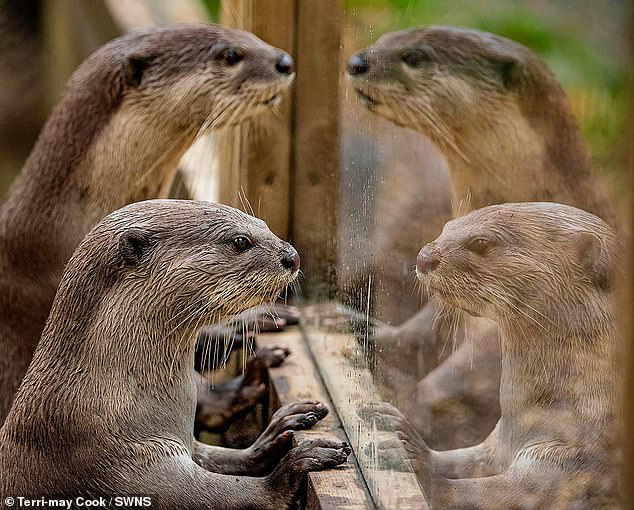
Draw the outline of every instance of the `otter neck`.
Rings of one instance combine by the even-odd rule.
[[[454,202],[461,213],[497,203],[533,201],[555,201],[574,205],[597,215],[609,222],[613,219],[613,213],[609,200],[592,174],[591,161],[580,132],[564,98],[532,102],[530,108],[523,109],[515,102],[492,105],[488,110],[496,114],[478,116],[478,124],[465,123],[454,127],[455,148],[445,146],[444,152],[448,162],[455,195]]]
[[[615,353],[615,333],[610,325],[591,337],[585,336],[545,333],[544,329],[532,324],[516,322],[512,325],[501,326],[502,351],[500,443],[507,449],[505,453],[509,462],[520,450],[537,443],[553,441],[557,444],[572,445],[578,442],[576,434],[582,433],[599,441],[610,435],[609,428],[616,416]],[[543,423],[558,424],[544,429]]]
[[[52,444],[64,443],[59,436],[67,435],[69,441],[90,442],[96,437],[117,443],[117,431],[124,431],[125,438],[142,442],[158,437],[172,439],[175,444],[191,448],[196,399],[193,352],[195,341],[195,323],[179,327],[178,320],[169,321],[144,300],[139,299],[133,287],[127,295],[115,290],[113,298],[102,299],[97,295],[78,297],[87,301],[85,305],[74,299],[66,299],[59,305],[57,300],[15,402],[11,428],[16,435],[33,436],[43,423],[51,432]],[[64,401],[64,406],[50,406],[51,402]],[[92,416],[96,420],[87,427],[86,423]],[[93,397],[89,402],[81,396],[87,394]],[[168,413],[156,411],[169,409]]]
[[[38,143],[11,192],[7,204],[11,214],[2,214],[2,229],[20,235],[27,231],[30,238],[43,242],[49,238],[57,250],[46,252],[47,259],[53,253],[58,253],[65,264],[83,237],[105,215],[129,203],[154,197],[166,196],[176,171],[178,160],[193,141],[195,132],[159,123],[158,119],[147,118],[121,108],[96,135],[81,155],[59,148],[82,132],[82,127],[69,125],[57,130],[53,141],[45,139],[43,144]],[[67,155],[67,159],[58,157],[57,152]],[[10,200],[19,194],[19,201]]]

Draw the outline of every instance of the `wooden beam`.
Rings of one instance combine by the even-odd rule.
[[[302,258],[302,266],[305,276],[302,286],[306,295],[314,299],[334,297],[337,289],[336,267],[338,262],[337,229],[339,190],[340,147],[339,124],[339,61],[343,8],[340,0],[332,0],[327,2],[311,1],[298,2],[297,22],[296,63],[297,74],[294,110],[294,171],[292,193],[292,222],[291,237]]]
[[[295,444],[317,437],[322,437],[350,442],[343,428],[336,411],[322,382],[306,344],[303,336],[297,328],[290,328],[284,332],[258,335],[256,341],[259,347],[270,346],[278,344],[288,345],[292,349],[292,353],[281,366],[270,370],[271,403],[273,410],[284,404],[300,399],[316,399],[328,406],[330,413],[312,429],[304,431],[295,431],[293,439]],[[354,453],[348,458],[348,463],[335,469],[310,473],[303,508],[309,510],[333,510],[337,509],[356,510],[376,508],[370,497],[364,480],[362,476]]]
[[[621,317],[623,334],[626,348],[626,360],[624,374],[625,382],[623,386],[624,416],[624,464],[622,481],[623,495],[623,500],[628,502],[627,508],[634,508],[634,436],[630,431],[634,430],[634,240],[634,197],[630,191],[629,199],[630,203],[630,213],[629,222],[630,232],[627,249],[627,287],[625,291],[626,300]],[[629,81],[628,85],[629,89],[627,120],[625,133],[626,161],[626,171],[629,175],[629,183],[634,182],[634,30],[634,1],[630,1],[629,31],[630,37]]]
[[[218,135],[220,178],[220,200],[231,205],[244,208],[243,199],[248,200],[255,213],[266,221],[271,229],[281,238],[288,238],[290,217],[291,129],[291,115],[292,91],[284,99],[278,116],[273,114],[255,119],[247,125],[243,125]],[[268,43],[294,55],[295,21],[295,0],[270,0],[265,2],[253,0],[222,0],[221,5],[221,23],[253,32]]]
[[[362,473],[372,496],[378,507],[387,509],[396,508],[403,510],[428,510],[427,502],[419,481],[413,470],[404,447],[396,447],[391,450],[390,467],[382,467],[377,445],[384,441],[389,441],[400,446],[400,441],[394,432],[378,430],[372,419],[362,419],[358,413],[364,404],[383,401],[374,383],[374,378],[368,369],[355,366],[354,359],[362,359],[365,355],[354,337],[340,334],[331,334],[322,330],[306,327],[304,331],[307,342],[325,386],[338,413],[339,418],[350,440]]]

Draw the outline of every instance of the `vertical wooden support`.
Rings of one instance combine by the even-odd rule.
[[[622,326],[624,330],[625,345],[627,346],[624,392],[622,396],[625,404],[624,429],[624,466],[622,483],[623,493],[623,498],[627,503],[626,508],[634,508],[634,435],[632,431],[634,427],[634,195],[630,192],[630,215],[629,219],[630,233],[629,237],[627,275],[628,288],[626,289],[627,301],[623,307]],[[629,74],[629,95],[626,131],[626,170],[629,174],[629,183],[634,182],[634,30],[634,1],[629,1],[630,15],[629,21],[630,47]]]
[[[45,0],[42,5],[43,13],[43,33],[45,48],[45,53],[48,63],[45,67],[47,74],[45,78],[47,83],[49,111],[56,102],[58,96],[66,81],[79,64],[91,53],[107,41],[120,35],[121,31],[112,16],[104,0]]]
[[[284,102],[281,117],[261,119],[221,135],[217,145],[220,149],[220,199],[232,205],[241,206],[240,191],[245,193],[256,213],[261,216],[278,235],[291,239],[300,252],[305,278],[302,285],[304,292],[313,298],[332,297],[336,292],[337,240],[337,216],[339,189],[339,101],[338,96],[340,36],[343,13],[341,0],[322,2],[287,0],[224,0],[221,4],[221,23],[254,32],[265,41],[289,52],[296,61],[296,83],[290,99]]]
[[[291,141],[292,119],[291,115],[292,91],[285,98],[280,108],[280,115],[272,115],[256,119],[248,124],[218,135],[220,174],[220,200],[236,207],[243,207],[240,194],[244,193],[256,214],[264,219],[278,236],[288,239],[290,231],[290,178],[292,158]],[[222,0],[221,5],[221,23],[250,31],[268,43],[294,55],[295,25],[295,0],[271,0],[266,2],[255,0]]]
[[[342,0],[329,1],[299,1],[297,16],[298,21],[296,51],[297,80],[294,119],[294,164],[292,240],[301,255],[305,279],[302,286],[311,298],[333,298],[337,289],[336,269],[338,261],[337,231],[339,191],[340,145],[339,120],[339,59],[343,13]]]

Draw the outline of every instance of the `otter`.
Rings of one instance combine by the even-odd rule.
[[[430,291],[448,305],[498,322],[502,346],[502,383],[499,395],[502,416],[491,435],[481,444],[460,450],[434,451],[411,429],[395,409],[388,406],[379,410],[399,431],[425,484],[432,508],[614,508],[619,506],[618,487],[618,366],[619,344],[616,320],[616,288],[621,268],[619,239],[613,230],[599,218],[579,209],[555,203],[522,203],[485,207],[446,224],[440,237],[420,250],[417,260],[417,276]]]
[[[289,56],[247,32],[213,25],[193,24],[161,27],[127,34],[106,44],[89,57],[73,74],[23,168],[0,209],[0,401],[0,422],[5,418],[16,390],[27,368],[49,312],[64,266],[85,234],[105,215],[131,202],[167,196],[181,156],[199,135],[217,129],[238,124],[272,109],[293,80],[293,63]]]
[[[343,464],[351,449],[344,443],[317,438],[291,449],[267,477],[251,478],[224,475],[252,474],[252,457],[263,453],[223,449],[193,441],[193,427],[196,393],[193,368],[196,333],[202,322],[212,323],[272,299],[299,274],[299,257],[291,245],[278,239],[262,221],[227,206],[203,202],[172,200],[155,200],[131,204],[107,216],[82,241],[66,267],[40,342],[0,434],[0,487],[3,495],[76,497],[139,494],[156,496],[159,508],[289,508],[305,472]],[[294,405],[293,420],[309,420],[320,404],[302,401]],[[278,441],[288,441],[290,431],[278,435]]]
[[[433,140],[446,158],[453,191],[454,215],[497,203],[548,200],[575,206],[597,215],[613,226],[618,226],[616,214],[603,185],[593,172],[590,157],[564,91],[550,70],[531,50],[516,42],[493,34],[465,28],[430,26],[385,34],[371,47],[352,56],[347,65],[352,87],[369,110],[398,124],[415,129]],[[392,357],[414,360],[422,356],[418,367],[400,363],[389,369],[400,376],[386,378],[385,385],[393,378],[403,385],[403,377],[412,385],[433,368],[436,380],[450,380],[455,372],[472,373],[470,383],[438,392],[434,382],[423,379],[418,383],[418,402],[413,406],[412,419],[423,406],[437,419],[438,435],[434,439],[441,448],[451,447],[456,440],[463,444],[485,437],[499,414],[497,403],[499,368],[484,373],[477,369],[495,365],[500,355],[495,330],[477,320],[470,320],[476,333],[473,337],[476,360],[470,355],[471,346],[463,344],[444,362],[443,347],[451,344],[441,318],[433,329],[437,307],[433,300],[418,314],[398,327],[386,327],[375,335],[378,354],[388,366]],[[455,430],[452,409],[457,405],[463,413],[471,410],[473,427]],[[481,409],[488,409],[493,419],[481,420]],[[492,391],[474,392],[484,385]],[[398,401],[399,407],[408,408],[408,402]]]

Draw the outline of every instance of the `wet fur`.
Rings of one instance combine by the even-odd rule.
[[[0,487],[3,495],[57,496],[143,494],[156,495],[161,508],[283,508],[291,504],[305,472],[342,463],[350,450],[345,444],[317,439],[292,449],[271,474],[263,478],[230,477],[211,473],[240,474],[240,469],[248,469],[248,460],[238,452],[204,445],[193,440],[193,424],[196,401],[193,352],[198,328],[272,299],[297,276],[297,271],[284,268],[281,260],[293,249],[270,232],[263,222],[231,208],[203,202],[165,200],[136,203],[109,215],[84,239],[68,263],[39,345],[0,434]],[[251,238],[254,247],[240,254],[231,243],[239,234]],[[306,407],[315,411],[315,402],[299,402],[292,411],[305,417]]]
[[[281,52],[246,32],[212,25],[176,25],[131,33],[106,44],[85,61],[71,77],[21,173],[10,190],[0,210],[0,347],[0,422],[6,416],[13,396],[27,368],[49,312],[64,266],[83,237],[104,215],[131,202],[167,195],[180,157],[201,133],[242,122],[271,108],[265,102],[290,84],[291,77],[275,72],[275,62]],[[227,48],[235,48],[245,55],[243,61],[231,67],[224,64],[221,55]]]
[[[440,237],[420,252],[439,261],[435,269],[417,274],[426,287],[447,304],[496,321],[500,327],[502,348],[501,419],[490,437],[477,447],[441,452],[430,450],[420,438],[415,439],[419,449],[415,459],[422,477],[430,483],[427,487],[434,508],[496,508],[504,507],[553,508],[618,507],[618,340],[615,315],[616,283],[622,270],[619,258],[620,243],[612,229],[597,217],[568,206],[549,203],[523,203],[488,207],[447,223]],[[480,254],[468,250],[469,243],[476,238],[488,239],[488,249]]]

